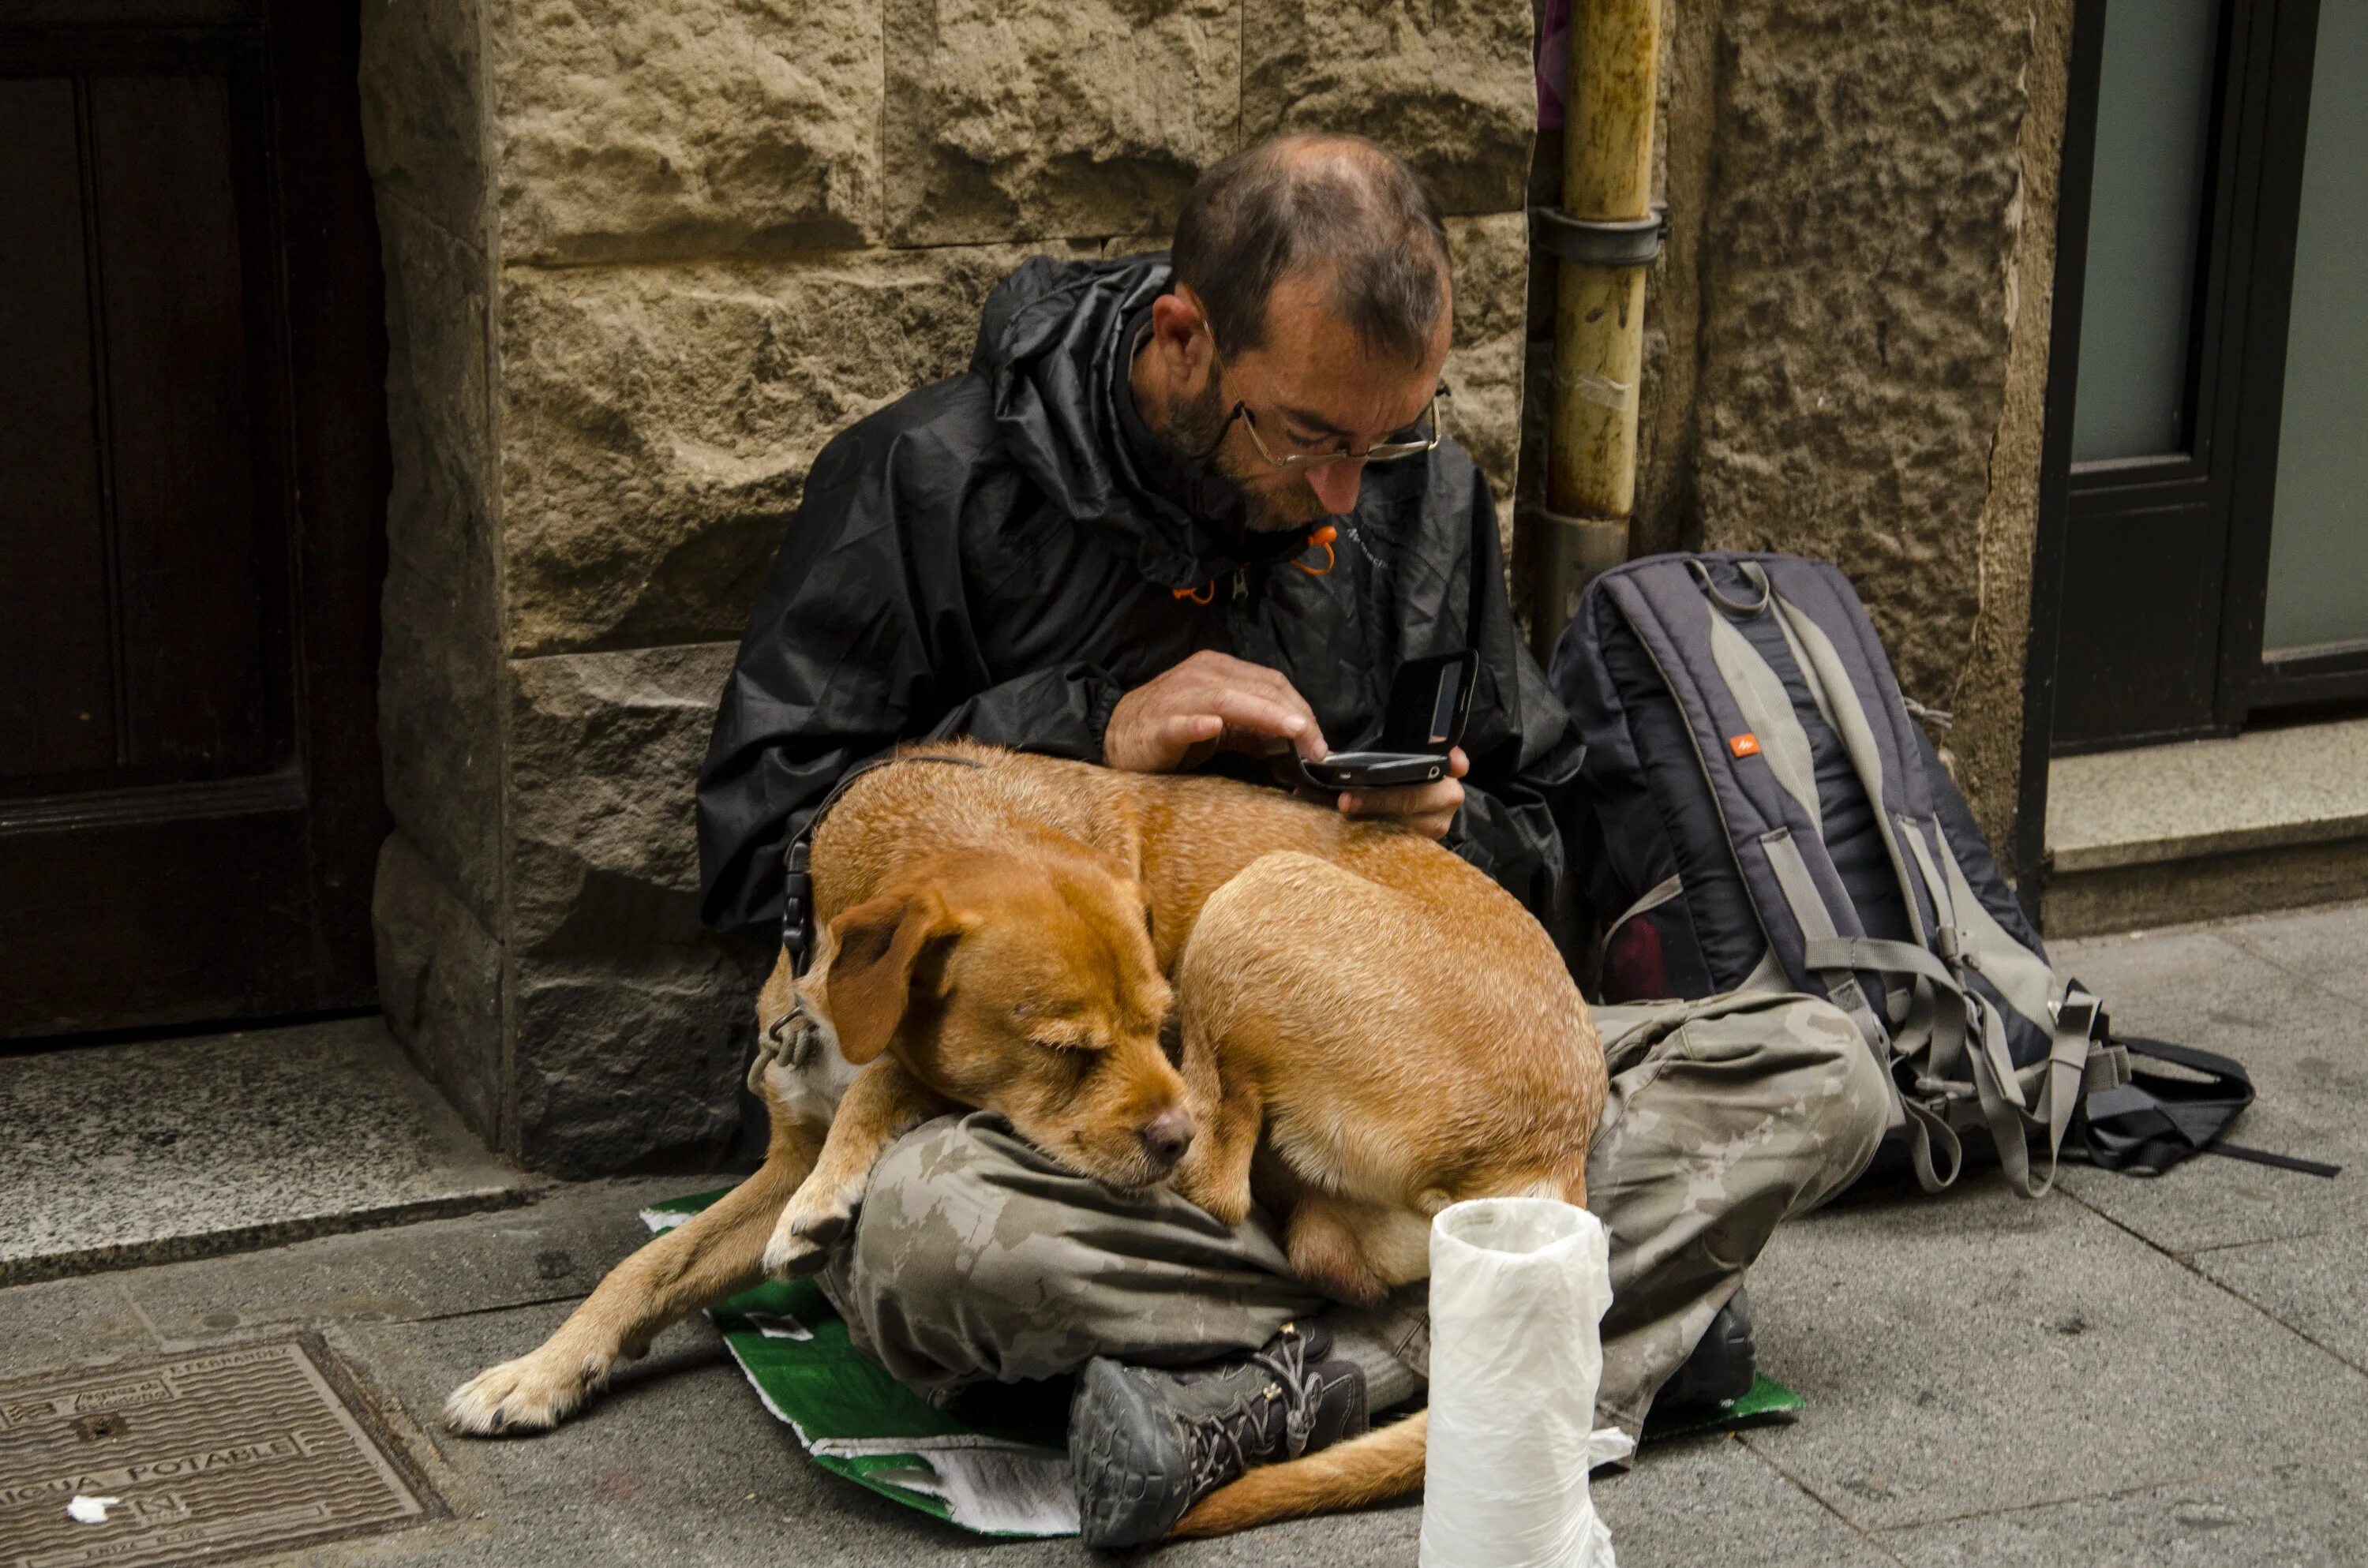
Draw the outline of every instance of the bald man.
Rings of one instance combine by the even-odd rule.
[[[1299,135],[1257,145],[1212,167],[1188,197],[1169,253],[1103,262],[1030,260],[988,298],[968,373],[911,393],[845,431],[818,456],[726,687],[698,796],[704,915],[722,929],[775,926],[781,917],[785,848],[840,778],[903,740],[956,735],[1137,771],[1211,769],[1276,784],[1279,760],[1375,744],[1395,676],[1407,661],[1471,650],[1479,663],[1463,743],[1437,783],[1340,792],[1336,810],[1397,822],[1448,845],[1554,926],[1566,869],[1554,812],[1580,761],[1573,729],[1517,635],[1503,586],[1493,497],[1452,433],[1450,256],[1437,204],[1403,163],[1357,138]],[[1423,1390],[1429,1332],[1419,1287],[1372,1309],[1338,1312],[1292,1275],[1269,1220],[1228,1228],[1164,1189],[1123,1194],[1071,1175],[989,1116],[928,1124],[891,1149],[823,1279],[859,1342],[904,1382],[944,1403],[982,1383],[1079,1377],[1070,1427],[1085,1539],[1099,1547],[1149,1540],[1243,1467],[1321,1448]],[[1778,1221],[1835,1191],[1871,1158],[1886,1108],[1879,1075],[1845,1019],[1765,1011],[1711,1006],[1606,1011],[1613,1097],[1588,1170],[1591,1201],[1612,1233],[1615,1292],[1599,1415],[1634,1433],[1653,1400],[1733,1398],[1753,1377],[1740,1279]]]

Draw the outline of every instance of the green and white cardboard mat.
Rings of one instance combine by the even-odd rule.
[[[1074,1535],[1079,1526],[1064,1437],[1065,1409],[1060,1402],[1018,1389],[986,1389],[962,1402],[957,1415],[939,1410],[899,1383],[851,1344],[848,1326],[812,1280],[764,1283],[710,1309],[709,1313],[767,1410],[791,1428],[817,1464],[892,1499],[984,1536],[1026,1538]],[[1793,1420],[1804,1403],[1798,1393],[1763,1376],[1743,1399],[1689,1423],[1647,1422],[1645,1440],[1704,1430]],[[665,1201],[642,1212],[653,1232],[677,1225],[723,1195],[719,1192]]]

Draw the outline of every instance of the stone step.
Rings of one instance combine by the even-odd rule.
[[[377,1015],[216,1035],[74,1046],[0,1057],[0,1190],[11,1195],[9,1222],[0,1226],[0,1286],[278,1244],[302,1238],[527,1202],[549,1185],[495,1160],[402,1056]]]
[[[2050,768],[2044,913],[2046,935],[2057,939],[2368,897],[2368,719],[2255,730],[2232,738],[2189,742],[2055,759]]]

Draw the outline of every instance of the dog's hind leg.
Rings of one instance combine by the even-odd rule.
[[[539,1432],[568,1419],[604,1386],[619,1360],[643,1354],[658,1333],[688,1314],[749,1287],[760,1278],[760,1260],[778,1217],[815,1164],[821,1130],[777,1112],[768,1157],[757,1172],[710,1208],[650,1242],[615,1268],[543,1345],[529,1355],[484,1370],[450,1394],[444,1410],[445,1426],[458,1434],[484,1437]]]
[[[1170,1531],[1171,1537],[1198,1537],[1227,1534],[1282,1520],[1369,1506],[1403,1496],[1422,1485],[1426,1460],[1428,1411],[1293,1460],[1256,1468],[1209,1494],[1187,1513]]]

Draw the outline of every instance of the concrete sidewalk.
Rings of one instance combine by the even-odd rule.
[[[1623,1565],[2340,1563],[2368,1559],[2368,904],[2064,947],[2058,955],[2106,998],[2121,1028],[2230,1051],[2252,1067],[2262,1098],[2240,1127],[2243,1142],[2347,1165],[2334,1182],[2213,1157],[2151,1182],[2075,1169],[2056,1197],[2027,1204],[1987,1175],[1944,1200],[1890,1191],[1860,1196],[1783,1233],[1752,1278],[1763,1366],[1809,1397],[1799,1426],[1654,1446],[1635,1471],[1598,1487]],[[815,1469],[762,1409],[703,1322],[675,1329],[586,1420],[539,1439],[465,1443],[432,1425],[445,1392],[474,1369],[529,1348],[642,1234],[640,1203],[720,1182],[677,1176],[564,1186],[523,1208],[0,1290],[0,1357],[8,1373],[312,1330],[347,1365],[453,1516],[392,1534],[249,1561],[347,1564],[1023,1564],[1089,1561],[1074,1541],[989,1545],[890,1505]],[[1420,1509],[1409,1506],[1167,1550],[1162,1563],[1413,1563]]]

